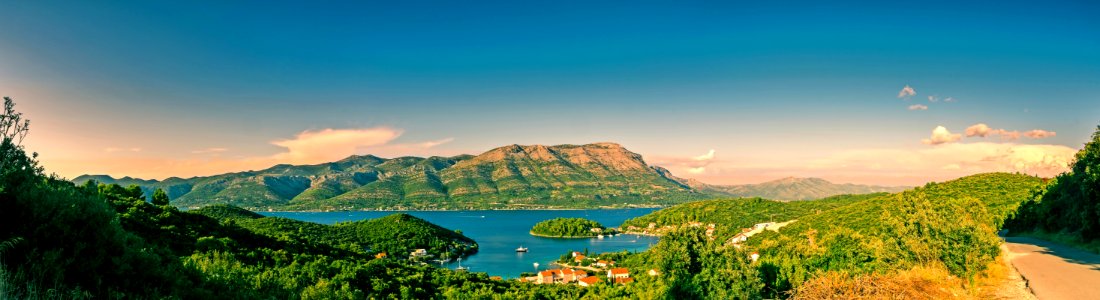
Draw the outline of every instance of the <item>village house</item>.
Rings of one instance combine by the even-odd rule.
[[[428,256],[428,253],[426,249],[416,249],[416,250],[410,253],[410,257],[419,257]]]
[[[382,253],[377,253],[375,256],[376,259],[380,259],[388,257],[386,252],[380,252]]]
[[[554,272],[550,270],[545,270],[547,271],[540,271],[537,275],[537,279],[536,283],[541,284],[549,284],[554,283],[557,281],[555,277],[556,276],[555,272]]]
[[[593,266],[604,268],[605,268],[616,265],[615,264],[615,262],[613,261],[598,260]]]
[[[586,287],[594,285],[598,283],[600,279],[596,276],[591,276],[593,277],[588,277],[582,278],[578,281],[578,285],[584,287]]]
[[[659,276],[660,274],[660,272],[655,269],[651,269],[646,273],[650,276]]]
[[[626,278],[630,277],[629,272],[629,270],[625,268],[615,268],[608,270],[607,276],[609,279],[622,278]]]
[[[586,259],[586,256],[582,255],[577,255],[575,256],[574,257],[574,262],[579,263]]]
[[[748,235],[745,233],[739,233],[732,238],[727,242],[730,244],[738,244],[747,241]]]
[[[542,271],[537,274],[535,282],[539,284],[562,283],[570,283],[590,276],[584,270],[566,269],[553,269],[551,270]]]

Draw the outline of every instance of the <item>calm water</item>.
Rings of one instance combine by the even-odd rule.
[[[643,251],[658,242],[656,237],[628,235],[598,239],[562,239],[535,237],[529,234],[530,228],[538,222],[559,217],[581,217],[597,221],[605,226],[618,227],[625,220],[650,213],[657,209],[649,208],[633,209],[569,210],[505,210],[467,211],[411,211],[405,212],[446,228],[461,230],[463,234],[477,241],[480,247],[479,253],[463,259],[462,266],[469,267],[471,272],[484,272],[509,278],[518,277],[521,272],[534,272],[533,263],[538,262],[540,269],[552,268],[549,263],[556,260],[562,255],[571,251],[610,252],[626,250],[633,251]],[[260,212],[265,215],[282,217],[325,224],[379,218],[396,212]],[[528,253],[518,253],[514,250],[521,245],[530,249]],[[450,268],[458,267],[456,262],[445,265]]]

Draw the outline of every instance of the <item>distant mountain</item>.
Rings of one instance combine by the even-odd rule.
[[[79,184],[89,180],[105,183],[136,184],[147,190],[161,188],[167,192],[174,205],[184,207],[199,207],[215,204],[228,204],[253,209],[305,210],[389,209],[548,208],[576,208],[610,206],[661,205],[700,199],[707,196],[676,180],[665,170],[647,165],[641,156],[613,143],[597,143],[587,145],[529,146],[513,145],[496,148],[476,156],[464,155],[449,157],[405,157],[386,159],[370,155],[349,157],[335,162],[313,165],[277,165],[267,169],[185,179],[171,178],[162,181],[125,178],[117,179],[104,175],[83,175],[72,180]]]
[[[848,184],[836,184],[820,178],[804,178],[788,177],[780,179],[757,184],[733,185],[714,185],[703,183],[693,179],[686,179],[676,178],[677,181],[701,192],[722,196],[743,197],[758,197],[779,200],[806,200],[819,199],[838,195],[851,194],[864,194],[884,192],[892,193],[903,191],[911,187],[901,186],[883,186]]]

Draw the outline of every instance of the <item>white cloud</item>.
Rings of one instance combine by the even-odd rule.
[[[117,147],[116,147],[110,147],[102,149],[104,150],[102,151],[110,153],[121,152],[140,152],[144,149],[136,147],[127,148]]]
[[[937,97],[933,95],[931,95],[926,98],[929,100],[929,101],[934,103],[938,101]]]
[[[957,101],[952,97],[945,97],[947,98],[943,99],[943,102],[948,102],[948,103]]]
[[[943,126],[937,126],[932,132],[930,138],[922,140],[922,143],[930,145],[938,145],[948,143],[956,142],[962,138],[961,134],[954,134],[949,131]]]
[[[915,89],[907,85],[904,87],[899,92],[897,98],[903,98],[907,99],[912,96],[916,95]]]
[[[928,108],[928,106],[920,104],[913,104],[915,105],[910,105],[908,108],[908,110],[927,110]]]

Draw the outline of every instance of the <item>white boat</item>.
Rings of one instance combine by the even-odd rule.
[[[459,257],[459,267],[453,268],[456,270],[470,270],[470,267],[463,267],[462,264],[462,257]]]
[[[603,239],[605,236],[601,234],[599,236],[598,234],[598,239]]]
[[[521,246],[517,248],[514,250],[517,252],[528,252],[528,248]]]

